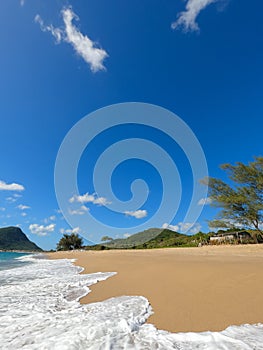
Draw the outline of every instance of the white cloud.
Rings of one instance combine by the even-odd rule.
[[[62,30],[58,28],[53,27],[53,25],[45,25],[44,22],[40,16],[40,15],[37,14],[34,19],[36,23],[39,23],[40,27],[40,29],[44,32],[50,32],[55,38],[57,43],[60,43],[62,39],[63,34],[63,30]]]
[[[25,210],[30,209],[30,207],[26,205],[21,204],[16,207],[21,210]]]
[[[0,211],[3,211],[1,212],[6,211],[6,208],[2,207],[0,207]]]
[[[75,195],[69,199],[69,202],[72,203],[76,202],[79,203],[83,204],[87,203],[91,203],[104,206],[111,203],[106,198],[102,197],[98,197],[94,194],[90,195],[91,194],[87,193],[83,195]]]
[[[79,234],[81,230],[79,227],[74,228],[72,229],[72,233]]]
[[[122,235],[124,236],[122,237],[127,238],[131,236],[131,234],[127,233],[126,233]]]
[[[69,234],[73,233],[75,234],[79,234],[81,231],[80,227],[78,227],[71,229],[67,229],[61,228],[60,231],[61,234],[66,234],[64,233]]]
[[[207,198],[202,198],[198,201],[198,205],[210,205],[212,203],[212,199],[209,197],[205,197]]]
[[[87,35],[83,35],[73,23],[73,20],[79,20],[78,16],[74,13],[71,7],[67,7],[69,8],[65,8],[61,11],[63,20],[65,27],[64,29],[56,28],[51,25],[45,25],[42,19],[39,15],[36,15],[35,20],[36,23],[39,23],[40,27],[43,32],[50,32],[55,38],[57,43],[60,43],[62,40],[72,45],[78,55],[82,57],[86,63],[90,65],[91,70],[94,72],[101,70],[105,70],[103,63],[105,59],[108,55],[106,51],[98,47],[96,43],[91,40]]]
[[[21,214],[22,218],[23,217],[27,216],[27,213],[23,212]]]
[[[94,199],[93,204],[96,204],[100,206],[104,206],[108,204],[111,204],[110,200],[109,202],[105,197],[97,197],[99,198],[95,198],[95,201]]]
[[[196,19],[201,11],[211,4],[222,0],[187,0],[186,9],[186,10],[180,13],[179,12],[178,19],[173,23],[172,24],[172,29],[177,29],[181,27],[182,27],[185,32],[192,31],[199,31],[199,27],[196,21]]]
[[[182,223],[181,227],[181,231],[184,232],[188,232],[188,230],[191,234],[195,234],[199,232],[200,232],[201,228],[202,228],[200,224],[198,223],[193,224],[191,223]]]
[[[25,190],[24,186],[21,185],[16,183],[7,184],[6,182],[2,181],[0,181],[0,191],[21,191]]]
[[[53,224],[47,225],[47,226],[35,224],[31,224],[29,227],[30,230],[32,234],[35,234],[39,236],[44,236],[48,235],[48,233],[54,232],[55,226],[57,225]]]
[[[23,6],[24,6],[25,2],[25,0],[20,0],[20,5]]]
[[[13,196],[9,196],[11,197],[7,197],[6,200],[7,202],[12,203],[16,202],[17,200],[17,198]]]
[[[73,19],[79,20],[78,18],[71,8],[67,8],[62,11],[63,19],[65,24],[66,40],[68,42],[73,46],[75,50],[90,66],[92,71],[96,72],[100,70],[104,70],[105,68],[103,64],[104,59],[108,56],[107,52],[104,50],[96,47],[96,45],[88,36],[84,36],[72,23]]]
[[[169,225],[168,223],[164,223],[162,226],[162,228],[171,230],[175,232],[178,232],[180,229],[178,225]]]
[[[55,215],[53,215],[49,217],[44,219],[43,222],[46,224],[50,222],[51,221],[56,221],[56,219],[57,219]]]
[[[72,215],[83,215],[88,211],[90,210],[85,206],[83,204],[80,208],[76,209],[69,209],[69,214]]]
[[[128,216],[135,217],[137,219],[141,219],[147,216],[147,210],[137,210],[135,211],[125,211],[124,214]]]
[[[180,222],[176,225],[170,225],[166,223],[165,222],[162,226],[162,228],[167,229],[169,229],[176,232],[183,233],[188,233],[195,234],[201,231],[201,225],[198,223],[186,223]]]
[[[90,195],[87,193],[83,195],[75,195],[69,199],[70,204],[71,203],[78,202],[83,204],[84,203],[93,202],[94,198],[94,196],[92,195]]]

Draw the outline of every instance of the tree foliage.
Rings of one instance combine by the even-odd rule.
[[[198,233],[192,236],[191,235],[192,240],[194,240],[199,243],[208,243],[209,241],[209,234],[204,233],[200,232],[198,232]]]
[[[257,157],[247,165],[239,162],[234,165],[226,164],[221,165],[221,169],[225,170],[230,180],[231,185],[219,179],[213,178],[209,178],[201,182],[205,183],[209,188],[209,194],[213,205],[222,209],[219,213],[217,218],[209,223],[210,227],[222,227],[229,228],[233,227],[254,228],[262,235],[261,226],[263,222],[263,157]]]
[[[83,245],[83,240],[78,234],[72,233],[70,234],[64,234],[57,245],[57,250],[67,250],[80,249]]]

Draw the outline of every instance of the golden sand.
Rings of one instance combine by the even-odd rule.
[[[263,245],[249,245],[245,246],[212,246],[196,248],[177,248],[146,250],[124,250],[69,252],[50,253],[48,257],[77,259],[76,264],[85,268],[84,273],[105,272],[118,272],[116,275],[91,287],[91,293],[82,299],[80,303],[90,303],[124,295],[141,295],[146,297],[152,306],[154,314],[147,320],[158,328],[174,332],[183,331],[213,331],[222,330],[231,325],[263,323],[263,305],[262,301],[263,283]]]

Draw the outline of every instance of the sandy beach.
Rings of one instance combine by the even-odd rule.
[[[154,314],[147,320],[159,329],[167,330],[172,332],[203,331],[209,330],[214,331],[222,330],[231,325],[263,323],[263,305],[262,301],[263,279],[263,245],[249,245],[245,246],[212,246],[196,248],[176,248],[149,250],[121,250],[99,251],[79,251],[49,253],[50,258],[59,259],[63,258],[76,259],[76,264],[85,268],[83,273],[106,272],[118,272],[116,275],[91,287],[91,293],[82,299],[80,303],[90,303],[124,295],[134,296],[139,295],[145,296],[151,304]]]

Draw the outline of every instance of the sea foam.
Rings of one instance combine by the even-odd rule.
[[[221,332],[185,333],[171,333],[156,329],[152,324],[144,324],[153,311],[147,299],[141,296],[125,296],[113,298],[101,302],[84,305],[79,304],[80,298],[90,292],[88,287],[95,283],[102,281],[114,275],[114,272],[105,273],[81,274],[82,269],[73,265],[71,260],[53,260],[41,259],[31,256],[21,258],[33,263],[28,265],[0,272],[0,349],[26,349],[66,350],[76,349],[107,350],[133,349],[144,350],[160,349],[167,350],[171,349],[190,350],[194,349],[229,350],[263,349],[263,325],[254,325],[232,326]]]

